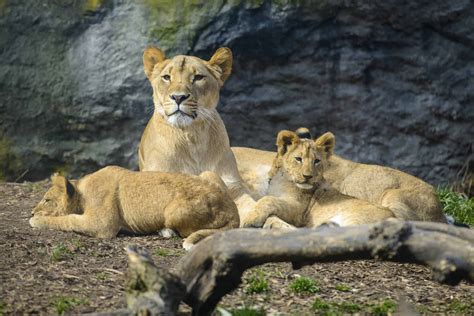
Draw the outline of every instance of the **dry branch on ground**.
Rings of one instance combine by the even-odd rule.
[[[341,228],[324,226],[314,229],[302,229],[287,231],[252,229],[242,229],[229,231],[216,235],[201,242],[191,251],[181,259],[174,273],[157,268],[147,254],[133,246],[128,248],[130,266],[127,282],[127,303],[131,312],[144,312],[154,314],[175,313],[181,299],[193,308],[193,314],[200,315],[210,314],[221,298],[239,285],[244,271],[254,266],[270,262],[292,262],[294,269],[318,262],[333,262],[345,260],[375,259],[422,264],[430,267],[436,280],[440,282],[455,285],[463,279],[474,282],[474,231],[464,228],[458,228],[436,223],[418,222],[406,222],[391,219],[375,224]]]

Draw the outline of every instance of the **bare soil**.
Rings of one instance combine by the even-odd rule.
[[[32,229],[28,223],[32,207],[40,200],[48,185],[48,181],[34,183],[12,184],[0,184],[0,314],[55,314],[62,311],[75,314],[110,310],[125,307],[123,283],[128,261],[123,248],[129,244],[137,244],[148,249],[159,266],[171,269],[185,252],[181,247],[181,239],[166,240],[157,236],[120,236],[111,240],[101,240],[67,232]],[[374,306],[388,300],[392,300],[401,306],[412,308],[426,314],[441,313],[474,314],[474,284],[462,283],[455,287],[439,284],[431,280],[431,274],[428,268],[416,265],[369,261],[317,264],[293,271],[290,264],[268,264],[246,272],[241,286],[222,300],[219,306],[228,311],[246,307],[264,311],[268,314],[299,315],[314,314],[313,303],[318,298],[330,304],[355,303],[362,313],[374,312]],[[296,293],[290,289],[290,285],[298,275],[314,279],[319,289],[313,293]],[[268,290],[257,294],[248,294],[252,276],[260,276],[268,285]],[[189,314],[190,309],[184,304],[180,309],[183,314]]]

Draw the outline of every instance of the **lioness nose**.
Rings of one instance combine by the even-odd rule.
[[[303,176],[307,182],[309,180],[314,176],[311,175],[303,175]]]
[[[179,105],[191,95],[187,94],[189,95],[180,94],[178,95],[174,94],[169,97],[172,99]]]

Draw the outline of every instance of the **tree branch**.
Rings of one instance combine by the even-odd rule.
[[[193,314],[204,315],[211,313],[221,298],[239,286],[244,271],[254,266],[270,262],[292,262],[294,269],[317,262],[333,262],[346,260],[375,259],[422,264],[431,267],[434,273],[434,278],[440,282],[451,284],[457,284],[463,279],[474,281],[474,233],[470,229],[453,227],[442,224],[423,222],[405,222],[394,219],[389,219],[379,223],[350,227],[335,227],[323,226],[313,229],[301,229],[286,231],[255,229],[236,229],[215,235],[200,242],[187,254],[181,259],[174,274],[157,269],[146,254],[137,255],[137,248],[129,248],[130,271],[127,283],[127,300],[129,308],[137,312],[137,306],[146,306],[145,310],[152,314],[165,312],[176,313],[179,301],[183,300],[193,308]],[[139,285],[147,280],[146,286]]]

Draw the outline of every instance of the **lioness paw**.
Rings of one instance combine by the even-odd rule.
[[[174,237],[178,237],[178,235],[174,230],[167,228],[165,228],[158,231],[158,235],[164,238],[168,238],[167,239]]]
[[[31,227],[35,228],[39,228],[43,225],[41,225],[42,221],[40,216],[34,216],[30,218],[29,223]]]
[[[182,245],[182,246],[186,251],[190,251],[194,246],[196,244],[191,243],[186,240],[185,239]]]

